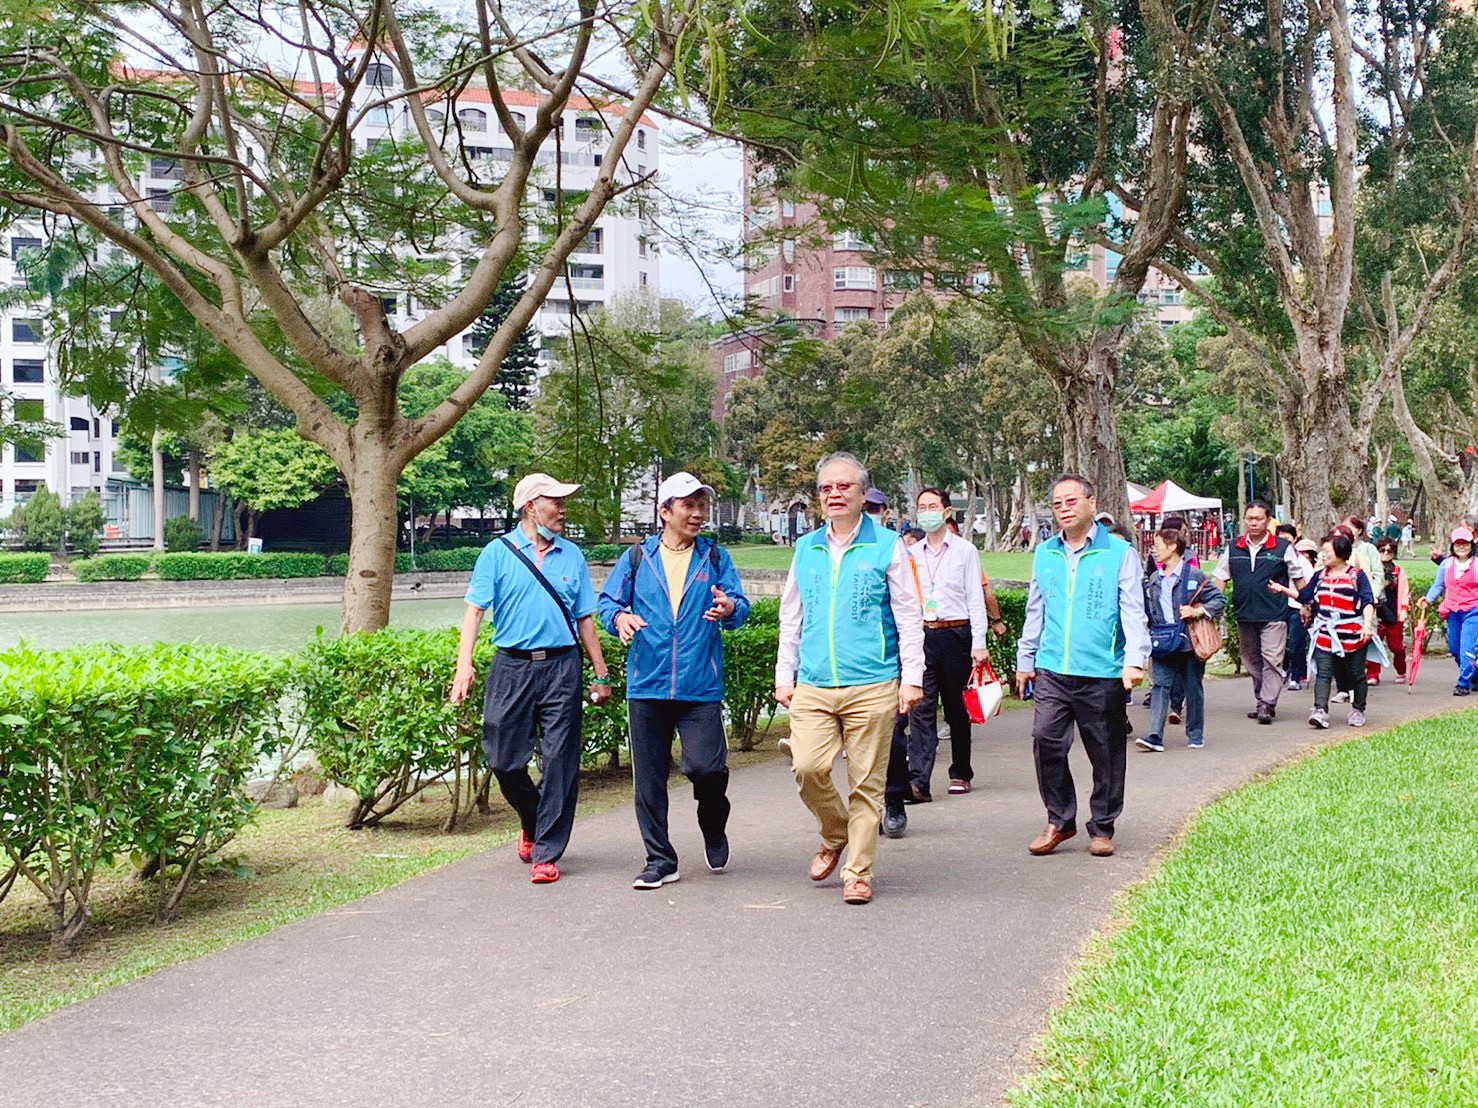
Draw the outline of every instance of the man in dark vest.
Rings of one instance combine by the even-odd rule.
[[[1213,574],[1219,582],[1232,581],[1232,611],[1237,627],[1241,664],[1251,675],[1256,704],[1247,717],[1265,725],[1272,723],[1285,678],[1283,664],[1287,641],[1286,602],[1282,593],[1269,589],[1270,582],[1285,586],[1303,579],[1307,568],[1290,543],[1271,530],[1271,508],[1265,501],[1254,500],[1245,508],[1245,533],[1224,550]]]

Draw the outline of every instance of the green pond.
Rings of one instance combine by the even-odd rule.
[[[59,649],[87,642],[106,641],[135,646],[159,641],[221,644],[266,653],[291,653],[312,639],[320,626],[328,634],[337,634],[341,611],[339,603],[303,603],[275,605],[243,605],[139,610],[0,613],[0,650],[24,641],[38,648]],[[461,599],[398,600],[392,605],[391,624],[400,628],[433,629],[459,625],[466,604]]]

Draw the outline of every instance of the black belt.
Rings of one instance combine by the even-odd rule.
[[[498,648],[499,652],[520,660],[542,660],[560,657],[575,649],[574,644],[565,646],[528,650],[512,648]]]

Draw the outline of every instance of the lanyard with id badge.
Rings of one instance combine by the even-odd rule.
[[[925,541],[924,545],[924,562],[929,581],[928,594],[923,600],[923,616],[925,623],[938,621],[938,603],[934,594],[934,589],[936,577],[948,550],[948,541],[941,545],[940,554],[931,571],[929,561],[931,554],[930,544]]]

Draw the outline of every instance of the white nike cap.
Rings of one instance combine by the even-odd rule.
[[[581,485],[559,482],[546,473],[536,472],[524,476],[515,487],[513,501],[515,510],[520,510],[530,501],[539,497],[561,498],[571,496],[580,489]]]
[[[706,492],[711,499],[716,497],[715,490],[710,486],[702,482],[694,475],[685,471],[679,471],[665,478],[660,484],[657,493],[657,503],[662,506],[674,499],[689,497],[699,490]]]

